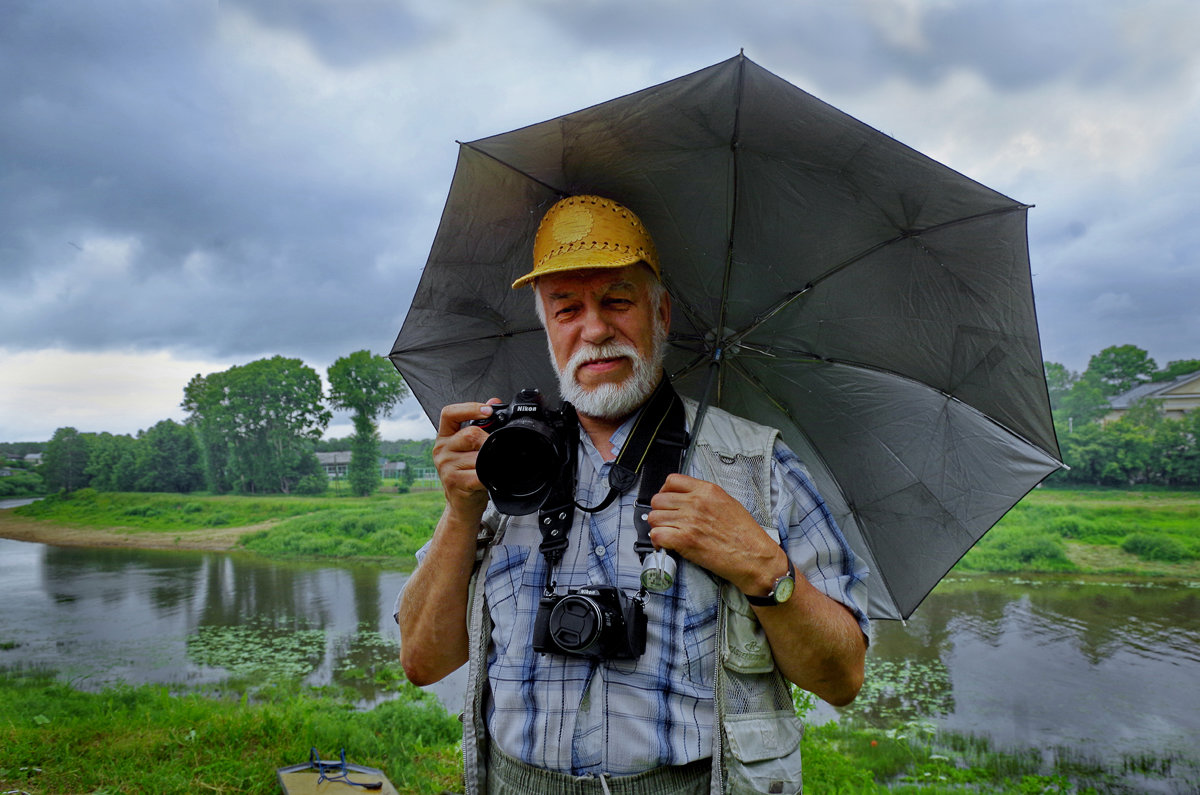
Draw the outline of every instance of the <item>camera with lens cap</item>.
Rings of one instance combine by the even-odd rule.
[[[568,446],[577,442],[577,420],[573,407],[567,402],[557,411],[546,408],[538,389],[522,389],[509,404],[494,404],[491,416],[469,423],[487,430],[489,435],[478,452],[476,471],[497,510],[507,515],[520,516],[536,512],[563,476],[565,466],[572,460]]]
[[[598,585],[572,589],[565,595],[545,595],[540,601],[534,625],[532,648],[538,652],[602,659],[637,659],[645,650],[647,622],[642,602],[639,598],[629,596],[614,586]]]

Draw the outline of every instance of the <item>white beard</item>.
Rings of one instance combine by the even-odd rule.
[[[643,359],[632,345],[614,342],[598,346],[586,343],[572,355],[565,367],[557,369],[560,392],[565,400],[571,403],[581,415],[606,420],[618,420],[634,412],[652,394],[660,379],[667,331],[657,314],[654,319],[651,351]],[[588,388],[578,383],[575,374],[581,365],[589,360],[622,357],[629,357],[634,371],[621,383],[604,383]]]

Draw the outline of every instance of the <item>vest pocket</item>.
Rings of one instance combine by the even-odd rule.
[[[742,674],[757,674],[768,673],[774,669],[774,661],[766,634],[745,597],[739,590],[727,582],[723,587],[722,597],[727,607],[727,615],[724,628],[722,662],[727,669]]]
[[[750,795],[795,795],[802,791],[801,766],[801,743],[803,728],[797,716],[789,711],[775,711],[726,716],[724,723],[726,738],[726,779],[728,792]]]

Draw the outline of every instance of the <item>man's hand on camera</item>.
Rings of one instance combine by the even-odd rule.
[[[464,519],[471,518],[478,520],[482,515],[487,503],[487,492],[476,474],[475,465],[478,451],[489,434],[480,427],[469,425],[471,421],[485,418],[491,415],[493,405],[501,402],[499,398],[492,398],[485,404],[473,402],[447,405],[441,411],[437,438],[433,450],[433,458],[446,498],[447,510]]]

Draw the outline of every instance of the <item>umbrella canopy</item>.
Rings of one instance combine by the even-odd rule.
[[[846,537],[872,569],[868,610],[873,617],[906,618],[966,551],[1029,490],[1061,465],[1046,390],[1029,270],[1025,206],[981,185],[822,102],[740,55],[682,78],[529,127],[460,145],[457,167],[428,263],[390,357],[435,425],[445,403],[511,397],[523,387],[552,392],[557,382],[529,290],[510,290],[510,283],[530,269],[533,237],[544,210],[564,195],[588,193],[611,197],[632,209],[652,232],[674,306],[667,366],[679,391],[778,429],[806,464]]]

